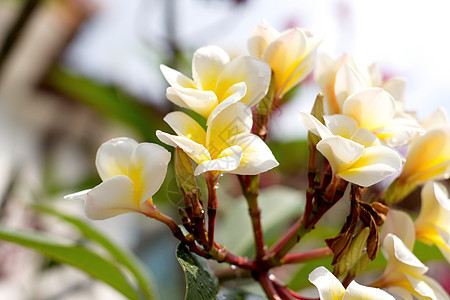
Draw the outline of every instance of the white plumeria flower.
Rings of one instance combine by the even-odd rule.
[[[329,114],[337,114],[341,113],[342,105],[345,99],[353,93],[369,87],[381,87],[393,96],[397,103],[398,108],[402,110],[402,102],[404,97],[405,83],[404,79],[400,78],[393,78],[383,81],[382,75],[379,67],[375,64],[365,67],[357,66],[353,59],[349,56],[345,54],[335,60],[323,53],[319,58],[317,62],[314,74],[315,79],[325,97]]]
[[[366,187],[374,184],[399,171],[402,165],[403,158],[397,151],[381,144],[380,140],[368,130],[364,128],[359,128],[357,121],[351,117],[344,115],[339,115],[323,116],[327,126],[325,126],[313,116],[309,114],[301,112],[301,118],[306,128],[314,134],[322,138],[317,144],[316,148],[329,162],[334,174],[342,178],[347,181]]]
[[[423,186],[421,193],[422,203],[420,213],[414,224],[416,236],[417,239],[426,243],[431,243],[436,244],[448,262],[450,262],[450,199],[446,188],[442,184],[430,181]]]
[[[319,292],[320,298],[322,300],[358,300],[362,299],[373,300],[387,300],[391,299],[394,300],[394,297],[381,289],[363,286],[352,280],[346,290],[339,280],[329,271],[325,267],[321,266],[311,272],[308,277],[309,281],[315,285]]]
[[[312,70],[316,57],[316,49],[322,40],[312,36],[308,31],[298,28],[290,28],[280,33],[266,23],[257,26],[251,34],[248,40],[248,49],[250,54],[254,56],[262,59],[270,65],[275,77],[275,96],[280,98],[288,91],[303,80]]]
[[[198,164],[194,173],[196,176],[205,172],[212,171],[216,171],[222,173],[227,172],[244,175],[254,175],[262,173],[279,165],[267,145],[257,136],[250,133],[253,121],[251,111],[244,103],[236,103],[226,108],[212,119],[206,131],[195,121],[183,112],[173,112],[168,114],[164,119],[175,132],[178,135],[172,135],[159,131],[155,134],[162,142],[175,147],[180,147],[187,154]]]
[[[415,119],[398,117],[396,110],[396,103],[393,97],[387,92],[380,88],[367,88],[356,92],[349,96],[342,104],[342,114],[353,117],[358,123],[359,127],[366,128],[390,146],[394,147],[407,144],[418,132],[422,131],[421,127]]]
[[[137,212],[145,212],[154,209],[151,197],[158,191],[162,184],[166,174],[171,155],[167,150],[157,144],[147,143],[138,144],[135,140],[128,138],[117,138],[108,141],[101,145],[97,152],[96,161],[96,166],[99,174],[103,182],[94,188],[65,196],[66,199],[75,199],[84,201],[86,215],[91,219],[100,220],[109,218],[124,213],[132,211]]]
[[[423,135],[416,138],[410,143],[406,157],[406,161],[400,175],[397,180],[400,184],[405,185],[412,183],[418,184],[422,184],[430,180],[435,180],[446,179],[450,177],[450,125],[442,127],[435,127],[428,131]]]
[[[271,76],[270,66],[258,59],[250,56],[241,56],[231,60],[228,54],[222,48],[215,46],[207,46],[199,49],[194,53],[192,65],[192,72],[193,80],[175,70],[161,64],[161,70],[164,76],[170,85],[166,93],[167,98],[172,102],[181,107],[188,108],[207,118],[212,114],[216,114],[229,105],[236,102],[241,101],[251,108],[266,95],[270,84]]]
[[[450,299],[446,291],[433,279],[425,275],[428,269],[411,251],[403,242],[400,238],[390,233],[383,240],[382,251],[388,262],[384,274],[373,285],[377,286],[406,299],[412,299],[413,296],[419,299],[444,300]]]

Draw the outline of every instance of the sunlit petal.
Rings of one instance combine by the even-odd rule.
[[[187,154],[197,163],[199,164],[204,161],[211,159],[210,155],[208,151],[204,146],[193,141],[185,137],[181,137],[173,135],[168,134],[158,130],[156,133],[156,135],[160,141],[168,145],[175,147],[180,147]]]
[[[325,267],[321,266],[314,270],[310,273],[308,279],[311,283],[315,285],[319,292],[320,298],[322,300],[337,300],[342,299],[345,292],[345,290],[340,281],[329,271]]]
[[[97,152],[96,159],[95,163],[99,174],[102,180],[104,181],[114,176],[128,173],[128,163],[131,157],[133,151],[134,151],[138,144],[135,140],[125,137],[121,137],[110,140],[102,144],[99,148]]]
[[[268,44],[276,38],[280,34],[277,30],[270,26],[266,23],[262,24],[258,24],[251,34],[247,42],[247,47],[250,54],[261,59],[264,51]]]
[[[226,172],[233,171],[239,166],[243,153],[242,149],[238,146],[233,146],[226,149],[220,153],[217,159],[210,160],[200,163],[194,171],[194,175],[196,176],[208,171],[215,171]]]
[[[185,137],[199,144],[205,145],[206,139],[206,132],[196,121],[186,114],[182,112],[176,111],[177,112],[172,112],[168,114],[164,117],[164,121],[174,130],[177,135]]]
[[[334,173],[338,174],[352,165],[359,159],[360,159],[364,152],[364,146],[347,139],[343,138],[339,136],[334,136],[327,138],[323,139],[316,145],[317,149],[329,162],[331,166]]]
[[[387,214],[386,219],[382,227],[380,234],[380,239],[383,240],[387,234],[391,233],[395,235],[400,238],[408,249],[412,250],[414,245],[415,239],[415,232],[413,220],[411,218],[408,214],[402,211],[391,208]]]
[[[364,81],[358,73],[348,64],[345,64],[337,71],[336,75],[334,87],[334,91],[337,103],[341,111],[343,110],[344,103],[349,96],[368,87],[364,82]]]
[[[268,146],[258,136],[251,134],[244,134],[246,133],[234,136],[227,141],[227,145],[238,145],[243,151],[243,155],[239,167],[232,172],[236,174],[247,175],[254,175],[262,173],[267,171],[279,165]]]
[[[224,67],[228,63],[230,59],[228,54],[221,48],[217,46],[207,46],[198,49],[193,55],[192,68],[192,72],[193,78],[197,88],[201,90],[205,90],[214,91],[217,83],[218,78]]]
[[[368,300],[395,300],[395,298],[386,292],[380,289],[376,288],[368,287],[361,285],[354,281],[352,281],[347,288],[343,297],[342,300],[359,300],[363,299]]]

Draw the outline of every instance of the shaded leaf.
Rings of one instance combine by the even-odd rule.
[[[51,237],[38,232],[28,232],[21,230],[11,229],[0,225],[0,239],[22,245],[40,252],[46,256],[62,263],[69,264],[106,283],[130,299],[140,299],[139,296],[127,280],[122,272],[112,263],[102,257],[79,245],[74,245],[53,239]]]
[[[185,274],[186,280],[186,293],[185,300],[210,300],[215,298],[219,290],[218,280],[212,273],[207,264],[207,260],[190,252],[184,244],[179,244],[176,253],[177,259],[181,266]]]
[[[148,272],[143,266],[143,263],[136,258],[134,254],[114,243],[104,235],[82,220],[62,213],[47,206],[43,205],[35,205],[34,207],[40,212],[55,216],[73,225],[82,233],[85,238],[96,242],[102,246],[120,263],[124,265],[135,277],[138,283],[140,288],[144,295],[145,299],[157,299],[156,294],[153,290],[154,288],[151,283],[153,282],[152,278]]]

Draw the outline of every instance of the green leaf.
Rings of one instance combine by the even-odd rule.
[[[68,244],[67,242],[59,241],[47,235],[37,232],[28,232],[21,230],[11,229],[0,225],[0,239],[22,245],[33,249],[40,252],[46,256],[60,262],[71,265],[87,273],[93,277],[105,282],[130,299],[140,299],[139,296],[127,280],[122,272],[112,263],[106,260],[100,256],[79,245]]]
[[[268,298],[258,295],[252,294],[242,290],[225,288],[221,288],[215,299],[216,300],[265,300]]]
[[[120,263],[124,265],[135,277],[143,294],[145,299],[157,299],[156,293],[154,292],[154,288],[151,283],[153,282],[152,277],[144,267],[142,262],[137,259],[134,254],[114,243],[104,235],[82,220],[62,213],[47,206],[40,204],[33,206],[40,212],[55,216],[69,223],[78,228],[85,238],[96,242],[102,246]]]
[[[185,274],[186,280],[186,293],[185,300],[210,300],[215,298],[219,290],[218,280],[212,273],[207,264],[207,260],[190,252],[184,244],[180,244],[177,249],[176,253],[178,262],[179,262]]]

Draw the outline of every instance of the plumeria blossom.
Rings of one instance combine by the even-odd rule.
[[[358,66],[350,56],[345,54],[338,58],[334,59],[322,53],[317,62],[314,73],[314,77],[325,98],[329,114],[337,114],[341,113],[343,101],[353,93],[369,87],[378,87],[382,88],[392,95],[397,102],[398,109],[401,109],[404,96],[405,84],[404,79],[397,77],[384,80],[378,65],[374,64],[367,67]]]
[[[100,220],[109,218],[124,213],[132,211],[137,212],[150,212],[155,210],[151,197],[158,191],[162,184],[166,174],[171,155],[167,150],[157,144],[147,143],[142,143],[138,144],[135,140],[128,138],[116,138],[102,144],[98,150],[96,158],[96,164],[97,170],[103,182],[94,188],[65,196],[66,199],[76,199],[84,201],[86,214],[90,219]]]
[[[195,170],[194,174],[197,175],[210,171],[216,171],[222,173],[228,172],[236,174],[247,175],[255,175],[276,167],[278,163],[267,145],[257,136],[250,133],[253,121],[251,111],[244,103],[236,103],[226,108],[213,118],[208,126],[206,131],[195,121],[183,112],[173,112],[168,114],[164,119],[175,132],[178,135],[171,135],[157,130],[157,136],[162,142],[175,147],[179,147],[191,157],[198,165]]]
[[[450,125],[442,127],[435,127],[425,133],[425,134],[414,139],[410,144],[407,152],[406,159],[402,172],[396,181],[402,185],[413,184],[422,184],[430,180],[435,180],[446,179],[450,177]]]
[[[323,116],[327,126],[324,125],[312,115],[301,112],[301,118],[306,128],[314,134],[322,138],[316,145],[317,150],[327,159],[330,164],[334,174],[350,182],[363,186],[369,186],[379,182],[389,176],[399,171],[402,165],[402,157],[398,152],[388,147],[381,144],[381,142],[375,135],[365,128],[360,128],[357,121],[350,116],[342,115]]]
[[[391,293],[399,296],[403,299],[412,299],[413,296],[419,299],[446,300],[450,299],[445,290],[433,279],[425,275],[428,269],[411,251],[403,242],[399,237],[389,232],[385,237],[383,242],[382,249],[383,254],[388,261],[384,274],[375,282],[371,285],[385,289]]]
[[[320,298],[322,300],[358,300],[362,299],[373,300],[387,300],[391,299],[394,300],[395,298],[381,289],[363,286],[352,280],[346,290],[339,280],[329,271],[325,267],[321,266],[312,271],[309,275],[309,281],[315,285],[319,292]]]
[[[354,93],[344,100],[342,107],[342,114],[353,117],[358,123],[359,127],[366,128],[390,146],[399,146],[407,144],[416,133],[423,130],[417,122],[417,121],[406,118],[400,118],[396,117],[396,103],[393,97],[387,92],[380,88],[367,88]]]
[[[267,62],[270,66],[274,74],[275,80],[275,96],[280,98],[288,91],[303,80],[312,70],[316,57],[316,49],[322,40],[312,36],[308,31],[298,28],[290,28],[280,33],[275,29],[265,23],[257,26],[251,34],[248,40],[248,49],[250,54]]]
[[[450,199],[446,188],[442,184],[430,181],[425,184],[421,192],[421,199],[422,203],[420,213],[414,224],[416,236],[417,239],[426,243],[432,243],[437,245],[448,262],[450,262]]]
[[[207,118],[211,115],[215,115],[223,109],[233,103],[240,101],[244,103],[249,107],[253,106],[265,96],[269,88],[271,77],[271,71],[269,66],[264,62],[256,58],[249,56],[243,56],[237,57],[231,60],[228,54],[222,48],[215,46],[208,46],[198,49],[194,54],[192,64],[192,72],[193,80],[179,72],[161,64],[161,70],[164,76],[170,85],[165,94],[169,100],[180,107],[188,108]]]

